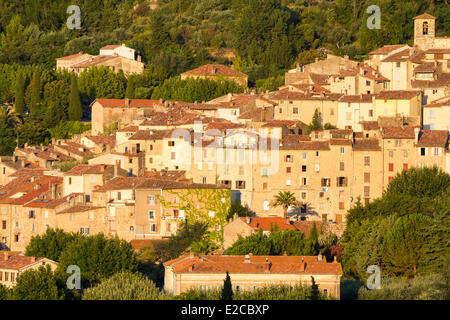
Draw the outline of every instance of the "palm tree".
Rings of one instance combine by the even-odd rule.
[[[287,212],[289,207],[292,206],[296,206],[300,204],[300,202],[296,200],[294,193],[293,193],[289,191],[280,191],[276,196],[275,194],[274,199],[271,204],[273,207],[282,206],[283,208],[284,214],[284,218],[287,219]]]

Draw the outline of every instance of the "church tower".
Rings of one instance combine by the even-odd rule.
[[[414,18],[414,47],[421,50],[425,50],[433,48],[434,44],[435,34],[435,22],[436,18],[429,14],[422,14]]]

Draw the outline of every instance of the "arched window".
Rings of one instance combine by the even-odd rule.
[[[427,35],[428,33],[428,22],[424,22],[423,25],[423,35]]]

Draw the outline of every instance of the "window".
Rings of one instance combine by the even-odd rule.
[[[347,186],[347,178],[345,177],[337,177],[337,186],[339,187],[343,187]]]
[[[307,153],[305,152],[302,153],[302,158],[305,159],[307,158]]]
[[[320,154],[319,151],[316,151],[316,157],[319,157]]]
[[[428,22],[424,21],[426,22],[423,22],[423,35],[428,35]]]
[[[365,172],[364,175],[364,183],[370,183],[370,174],[369,172]]]
[[[292,180],[288,179],[286,181],[286,186],[291,186],[291,181]]]
[[[149,163],[152,164],[153,162],[153,158],[150,157],[149,159]]]
[[[403,167],[404,170],[408,170],[408,165],[409,164],[405,163],[404,162]]]
[[[403,150],[403,156],[404,158],[408,158],[408,150]]]
[[[72,179],[70,176],[68,179],[68,184],[71,185],[72,183]]]
[[[152,210],[150,210],[149,213],[149,220],[154,220],[155,218],[155,212]]]
[[[372,83],[368,80],[366,80],[366,86],[370,86],[371,84]]]
[[[121,200],[121,192],[117,192],[117,200]]]
[[[291,167],[286,167],[286,173],[291,173]]]
[[[420,155],[421,156],[426,156],[426,148],[423,148],[423,147],[419,149]]]
[[[345,163],[344,162],[340,162],[340,171],[344,171],[345,169]]]
[[[370,166],[370,156],[364,156],[364,166]]]
[[[302,192],[301,195],[301,199],[306,200],[307,196],[307,193],[306,192]]]
[[[298,108],[293,108],[293,114],[298,114]]]
[[[328,178],[325,178],[321,179],[321,186],[324,187],[329,187],[330,185],[330,179]]]
[[[156,205],[156,197],[152,195],[150,196],[148,196],[148,204],[151,205]]]
[[[369,110],[368,113],[369,117],[373,117],[373,110]]]
[[[395,146],[397,147],[401,147],[402,143],[402,140],[398,139],[396,140],[395,141]]]
[[[267,190],[268,184],[269,183],[265,182],[263,184],[263,190]]]
[[[207,183],[207,178],[206,177],[202,177],[202,183],[205,184]]]
[[[285,158],[285,162],[292,162],[293,160],[293,156],[291,155],[286,155]]]
[[[307,170],[307,166],[306,165],[302,165],[302,172],[306,172]]]
[[[369,197],[370,195],[370,186],[364,186],[364,195],[365,197]]]
[[[129,160],[130,165],[131,164],[133,163],[133,159],[131,157]]]
[[[433,156],[440,156],[440,148],[435,147],[434,149],[433,147]]]
[[[315,164],[315,171],[318,172],[320,171],[320,167],[319,164]]]
[[[396,67],[399,68],[400,68],[401,64],[400,62],[396,62]]]
[[[5,272],[5,281],[9,281],[9,272]]]
[[[34,233],[35,231],[35,224],[33,222],[32,226],[31,231],[32,232]]]
[[[81,235],[89,235],[89,228],[82,228],[84,227],[80,228],[80,231]]]
[[[434,116],[434,110],[429,110],[429,118],[434,119],[435,114]]]
[[[19,242],[19,236],[17,233],[14,237],[15,242]]]
[[[268,168],[261,168],[261,176],[263,177],[267,177],[268,175]]]
[[[3,220],[5,221],[2,221],[2,229],[4,229],[4,231],[7,227],[7,221]]]
[[[35,211],[34,210],[30,210],[29,213],[29,217],[30,219],[34,219],[35,217]]]
[[[236,189],[245,189],[245,181],[236,181]]]
[[[392,175],[391,177],[390,175],[388,178],[388,183],[390,183],[393,179]]]
[[[265,211],[268,211],[269,209],[269,203],[271,202],[267,201],[264,201],[263,206]]]
[[[328,296],[328,290],[326,289],[323,290],[325,296]]]
[[[244,175],[244,166],[239,166],[239,175]]]
[[[339,202],[339,210],[344,210],[345,209],[345,205],[344,202]]]
[[[157,232],[157,225],[155,224],[151,224],[150,227],[150,231],[153,232]]]
[[[392,158],[394,157],[394,150],[389,150],[389,157]]]
[[[340,147],[340,153],[343,154],[345,153],[345,147]]]
[[[388,168],[390,172],[393,172],[394,170],[394,164],[393,163],[389,163]]]
[[[175,146],[175,141],[168,141],[168,146],[171,147]]]
[[[175,152],[171,152],[171,160],[175,160],[176,158],[176,153]]]
[[[301,184],[304,186],[308,185],[307,184],[307,178],[306,177],[302,177],[301,180]]]

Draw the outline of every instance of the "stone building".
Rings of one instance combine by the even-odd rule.
[[[244,256],[210,255],[182,256],[164,263],[165,271],[164,290],[168,293],[175,295],[182,293],[192,288],[212,289],[222,286],[227,272],[229,273],[234,290],[254,290],[265,286],[276,285],[311,285],[312,276],[319,288],[325,295],[340,299],[340,282],[342,271],[340,263],[335,262],[329,263],[321,256],[255,256],[251,254]]]

